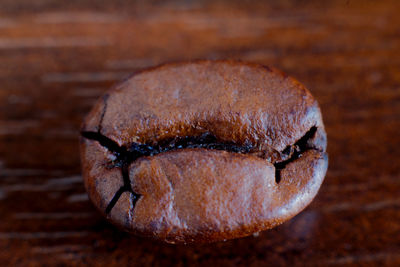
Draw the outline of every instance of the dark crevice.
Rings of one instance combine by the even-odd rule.
[[[125,190],[130,192],[131,193],[132,203],[132,208],[134,208],[141,195],[133,191],[130,180],[129,175],[129,166],[128,164],[124,164],[121,169],[124,185]]]
[[[94,132],[84,131],[80,134],[85,138],[91,140],[97,141],[101,144],[100,145],[104,147],[108,150],[114,154],[118,157],[120,155],[124,153],[124,152],[123,148],[118,145],[118,143],[107,137],[98,132]]]
[[[131,162],[127,160],[130,156],[128,150],[123,146],[119,146],[116,142],[100,133],[101,132],[96,132],[82,131],[81,135],[85,138],[99,142],[100,145],[104,147],[109,151],[114,154],[116,158],[115,163],[110,166],[115,167],[120,167],[123,180],[123,184],[120,188],[114,195],[112,199],[106,208],[105,213],[109,214],[119,199],[121,195],[125,192],[130,192],[132,196],[133,203],[133,207],[141,195],[134,192],[131,186],[129,176],[129,165]]]
[[[116,193],[109,204],[106,209],[106,213],[110,212],[122,194],[123,193],[129,191],[132,195],[133,208],[141,195],[134,192],[131,186],[129,175],[129,165],[140,157],[150,156],[169,151],[190,148],[201,148],[217,150],[221,150],[238,153],[252,153],[255,155],[263,155],[257,153],[259,149],[251,145],[238,145],[232,142],[222,142],[213,135],[207,132],[200,136],[194,136],[178,137],[161,141],[156,144],[145,144],[133,143],[127,146],[119,146],[118,143],[98,132],[94,132],[82,131],[82,136],[88,139],[98,141],[101,145],[114,154],[115,160],[110,164],[111,168],[116,167],[121,169],[123,180],[123,185]],[[281,152],[276,152],[280,154],[279,159],[286,159],[282,161],[275,159],[273,163],[275,167],[275,174],[276,182],[279,183],[281,178],[281,170],[285,168],[287,164],[297,159],[307,150],[312,149],[308,142],[315,135],[317,128],[314,126],[300,139],[293,145],[288,146]],[[264,156],[259,156],[263,158]]]
[[[115,194],[110,202],[107,206],[106,211],[105,209],[106,214],[110,213],[112,209],[115,205],[121,196],[124,192],[129,192],[131,193],[132,201],[132,206],[134,207],[137,201],[140,197],[141,195],[134,192],[131,187],[130,184],[129,174],[129,170],[127,165],[124,165],[121,169],[124,185],[120,187],[118,191]]]
[[[217,140],[215,136],[209,133],[206,133],[200,136],[195,136],[177,137],[160,141],[157,145],[133,143],[128,146],[120,146],[118,143],[98,132],[82,131],[81,135],[86,138],[92,140],[97,141],[104,147],[112,153],[113,153],[116,158],[111,165],[113,167],[121,167],[125,165],[128,165],[140,157],[151,156],[164,152],[181,149],[190,148],[201,148],[218,150],[222,150],[230,152],[243,153],[249,153],[254,152],[255,148],[253,146],[249,145],[240,146],[232,142],[227,142],[223,143]]]
[[[177,137],[163,140],[159,142],[155,145],[149,144],[144,144],[132,143],[127,149],[127,153],[123,160],[130,163],[136,160],[137,158],[145,156],[152,156],[161,153],[169,151],[182,149],[189,148],[201,148],[217,150],[222,150],[230,152],[243,153],[248,153],[254,150],[252,146],[248,145],[241,146],[236,144],[232,142],[222,142],[218,140],[215,136],[207,132],[199,136],[193,136]]]
[[[129,191],[124,187],[126,186],[121,186],[119,190],[115,193],[112,199],[107,206],[105,211],[107,215],[109,212],[110,214],[110,212],[117,202],[122,194],[127,191]]]
[[[100,134],[102,130],[102,126],[106,110],[107,110],[107,106],[109,95],[108,93],[103,96],[103,100],[104,104],[102,112],[100,117],[98,129],[98,131]]]
[[[307,142],[314,137],[317,130],[317,126],[313,126],[308,130],[304,136],[297,141],[294,145],[288,146],[281,152],[284,153],[291,153],[291,156],[287,159],[283,161],[274,163],[275,169],[275,180],[278,184],[281,180],[281,171],[290,163],[301,157],[302,154],[306,151],[311,149],[315,149]]]

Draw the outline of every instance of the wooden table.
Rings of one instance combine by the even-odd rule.
[[[196,265],[203,266],[350,265],[400,266],[400,1],[298,1],[266,2],[186,1],[128,4],[124,1],[25,1],[3,0],[0,7],[0,265],[39,266],[48,265],[134,265],[141,266]],[[262,232],[259,236],[208,245],[182,246],[168,245],[122,233],[104,220],[88,200],[81,180],[78,147],[79,124],[97,98],[112,85],[136,70],[159,63],[198,58],[218,59],[231,58],[262,63],[277,67],[304,83],[317,98],[321,106],[328,135],[329,169],[324,183],[314,202],[303,212],[290,221],[270,231]]]

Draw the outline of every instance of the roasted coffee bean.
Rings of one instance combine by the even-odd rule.
[[[169,64],[142,71],[116,86],[101,98],[84,121],[81,134],[81,154],[85,186],[93,203],[111,222],[125,230],[139,235],[150,236],[170,243],[211,242],[245,236],[277,226],[297,214],[309,204],[317,193],[325,175],[327,167],[326,137],[319,107],[315,99],[300,83],[276,70],[259,65],[232,61],[198,61],[194,62]]]

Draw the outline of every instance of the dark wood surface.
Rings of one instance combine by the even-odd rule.
[[[1,0],[0,8],[0,265],[34,266],[71,265],[165,266],[174,265],[224,266],[331,265],[400,266],[400,1],[298,1],[229,3],[225,1],[211,1],[139,2],[127,5],[125,1],[23,1]],[[277,67],[304,83],[317,98],[321,106],[328,135],[329,169],[324,183],[314,202],[303,212],[290,221],[272,230],[261,233],[257,236],[208,245],[174,246],[127,235],[114,228],[101,217],[88,200],[81,179],[77,137],[80,123],[97,98],[113,84],[138,69],[165,62],[198,58],[218,59],[232,58],[261,63]]]

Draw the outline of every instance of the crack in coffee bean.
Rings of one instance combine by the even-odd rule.
[[[313,138],[317,130],[317,127],[313,126],[292,146],[288,146],[281,152],[284,153],[290,153],[291,155],[289,158],[283,161],[274,163],[275,171],[275,179],[276,183],[279,183],[281,179],[281,171],[290,163],[301,157],[301,156],[305,151],[310,150],[312,149],[317,150],[317,149],[311,146],[308,142],[309,140]]]
[[[120,187],[120,188],[115,194],[112,199],[107,206],[105,211],[108,215],[119,199],[121,195],[125,192],[130,192],[132,196],[132,207],[134,207],[136,203],[139,199],[142,196],[139,194],[134,192],[130,185],[129,176],[129,172],[128,165],[124,165],[121,167],[121,171],[123,179],[124,185]]]
[[[109,168],[117,167],[121,169],[123,180],[123,186],[116,192],[106,209],[107,214],[110,212],[124,192],[130,192],[132,195],[132,206],[134,207],[141,195],[133,191],[130,183],[128,167],[131,163],[141,157],[148,156],[152,156],[161,153],[174,150],[190,148],[200,148],[216,150],[222,150],[230,152],[246,154],[251,153],[265,159],[265,153],[261,157],[258,153],[257,148],[251,145],[238,145],[232,142],[221,142],[212,134],[207,132],[199,136],[193,136],[177,137],[160,141],[157,145],[133,143],[127,147],[118,145],[115,141],[98,132],[82,131],[81,135],[85,138],[96,141],[112,153],[116,158]],[[276,160],[273,164],[275,168],[275,180],[278,184],[281,179],[281,172],[289,163],[294,161],[300,157],[306,150],[315,149],[308,142],[316,134],[317,127],[313,126],[293,145],[288,146],[280,153],[282,161]]]
[[[109,94],[107,93],[105,94],[104,94],[102,98],[103,100],[104,106],[101,114],[98,128],[98,129],[99,134],[102,130],[102,126],[105,114],[107,109]]]
[[[133,207],[136,202],[140,197],[141,195],[133,191],[133,190],[130,184],[129,175],[129,171],[128,169],[130,162],[126,161],[127,156],[126,156],[128,152],[124,146],[119,146],[116,142],[109,138],[99,132],[91,132],[85,131],[80,134],[85,138],[91,140],[97,141],[102,146],[112,153],[116,156],[118,163],[110,167],[118,167],[121,169],[121,173],[123,178],[123,184],[120,188],[114,195],[112,199],[106,208],[105,212],[108,214],[116,204],[120,197],[124,192],[130,192],[132,196]]]

